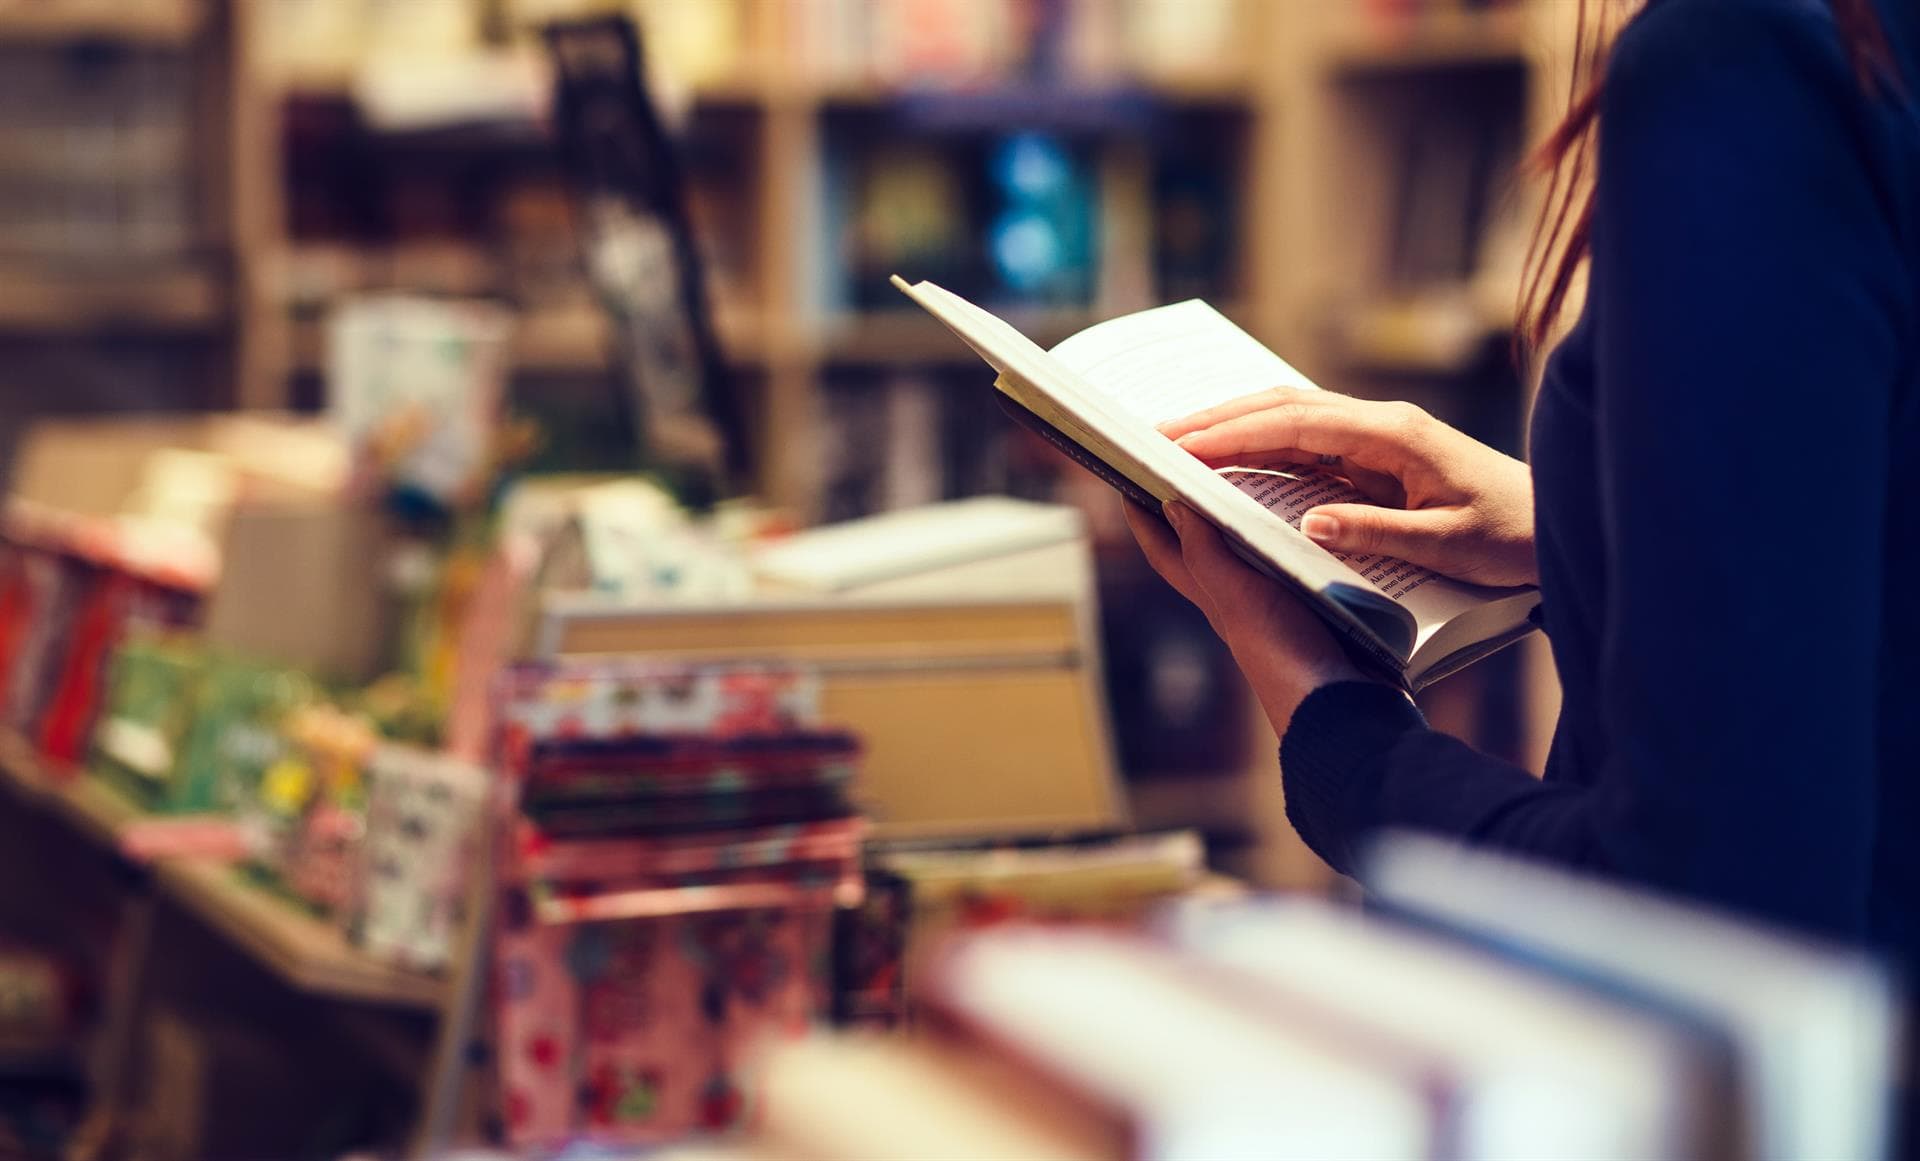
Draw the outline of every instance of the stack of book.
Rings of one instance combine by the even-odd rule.
[[[818,1038],[774,1050],[765,1062],[761,1130],[741,1156],[828,1159],[899,1157],[1191,1158],[1850,1157],[1885,1156],[1899,1009],[1887,970],[1869,957],[1577,877],[1417,839],[1396,839],[1377,851],[1367,879],[1381,908],[1370,914],[1307,898],[1180,903],[1147,935],[1011,924],[964,936],[947,949],[930,992],[929,1035],[913,1042],[866,1037]]]
[[[1019,921],[1128,930],[1170,900],[1232,881],[1206,879],[1203,844],[1194,832],[1070,840],[876,842],[869,847],[865,899],[859,908],[842,912],[835,940],[835,1020],[840,1027],[879,1030],[905,1027],[917,1016],[914,1004],[926,986],[925,974],[954,933]]]
[[[1034,8],[1014,0],[798,0],[789,7],[801,65],[823,82],[873,82],[916,87],[961,87],[1025,81],[1069,85],[1105,84],[1125,78],[1183,77],[1223,69],[1223,61],[1233,63],[1240,0],[1080,0]]]
[[[820,725],[818,679],[796,668],[608,661],[517,668],[502,679],[500,761],[518,814],[510,819],[496,944],[498,1069],[506,1134],[516,1146],[550,1146],[582,1136],[606,1144],[657,1141],[735,1126],[747,1106],[740,1067],[750,1046],[761,1038],[801,1033],[828,1012],[834,911],[860,902],[863,825],[848,796],[860,749],[852,735]]]
[[[9,504],[0,529],[0,720],[30,739],[63,770],[84,758],[99,709],[108,661],[122,638],[138,626],[162,631],[195,623],[211,571],[173,541],[144,534],[130,522],[68,515],[15,500]]]

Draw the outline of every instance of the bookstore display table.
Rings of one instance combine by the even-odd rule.
[[[50,824],[49,830],[118,867],[113,936],[101,964],[98,1018],[84,1065],[93,1099],[86,1125],[76,1138],[73,1157],[99,1157],[110,1150],[133,1090],[142,1016],[151,998],[156,921],[162,910],[184,915],[241,958],[256,965],[295,996],[337,1007],[330,1019],[340,1031],[392,1071],[434,1084],[442,1055],[430,1039],[394,1034],[392,1021],[380,1019],[384,1011],[441,1021],[456,991],[451,980],[390,965],[352,945],[340,930],[252,883],[232,864],[201,858],[162,857],[146,863],[129,855],[131,835],[157,821],[95,778],[55,776],[22,736],[0,731],[0,812],[30,815],[29,825]]]

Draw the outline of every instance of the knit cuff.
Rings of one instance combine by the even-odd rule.
[[[1315,689],[1297,708],[1282,739],[1279,752],[1287,816],[1301,837],[1321,858],[1342,874],[1352,874],[1357,841],[1370,829],[1366,806],[1384,779],[1391,750],[1409,732],[1427,729],[1425,719],[1407,696],[1389,685],[1349,680]]]

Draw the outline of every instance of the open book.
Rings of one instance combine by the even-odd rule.
[[[1461,583],[1391,557],[1332,554],[1298,531],[1299,520],[1311,507],[1332,502],[1366,502],[1366,498],[1337,476],[1315,469],[1211,468],[1156,431],[1156,425],[1275,385],[1311,388],[1315,385],[1203,301],[1191,300],[1118,318],[1089,327],[1046,352],[998,317],[927,281],[911,285],[896,277],[893,283],[967,342],[1000,375],[995,384],[1009,413],[1136,502],[1158,514],[1161,504],[1176,497],[1215,524],[1242,559],[1300,592],[1317,612],[1383,674],[1412,690],[1445,676],[1528,634],[1539,594],[1532,588],[1495,589]]]

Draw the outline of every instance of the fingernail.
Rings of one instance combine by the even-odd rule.
[[[1302,518],[1300,529],[1307,537],[1318,542],[1335,541],[1339,537],[1340,527],[1338,519],[1326,514],[1310,513]]]
[[[1175,440],[1176,445],[1184,449],[1189,447],[1190,443],[1199,435],[1196,431],[1182,436]]]
[[[1168,501],[1163,506],[1163,514],[1176,531],[1180,531],[1184,526],[1187,516],[1185,505],[1175,501]]]

